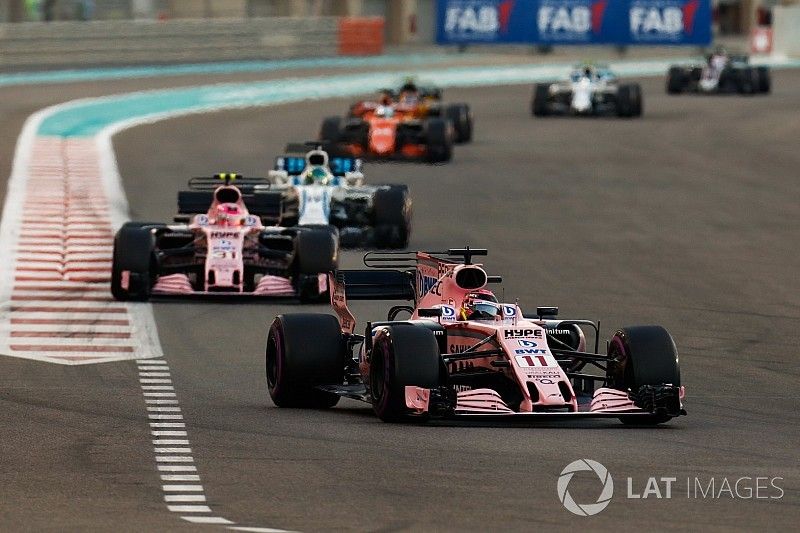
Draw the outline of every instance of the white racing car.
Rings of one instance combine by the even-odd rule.
[[[411,199],[406,185],[366,185],[362,171],[362,160],[354,158],[330,156],[318,141],[304,144],[289,144],[286,149],[287,154],[276,158],[274,169],[268,173],[272,191],[280,190],[283,194],[281,224],[285,226],[307,226],[330,225],[339,229],[340,245],[349,247],[403,248],[407,246],[411,230]]]
[[[550,115],[608,115],[624,117],[641,117],[643,105],[641,87],[636,83],[619,84],[617,77],[607,68],[590,65],[584,65],[573,69],[567,80],[551,83],[540,83],[535,85],[531,108],[532,114],[538,117]]]

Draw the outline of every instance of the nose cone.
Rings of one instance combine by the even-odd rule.
[[[587,79],[582,81],[574,85],[571,106],[574,111],[581,113],[589,112],[592,108],[591,95],[591,86]]]
[[[396,122],[388,119],[381,119],[373,122],[370,133],[370,146],[372,151],[381,155],[387,155],[395,152],[396,128]]]

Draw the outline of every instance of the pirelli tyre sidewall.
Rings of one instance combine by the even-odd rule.
[[[318,385],[339,385],[343,382],[344,354],[342,337],[337,318],[326,314],[299,313],[295,314],[280,315],[273,320],[268,333],[265,357],[266,374],[268,390],[273,403],[279,407],[327,408],[335,406],[339,399],[338,395],[317,389]]]
[[[121,227],[115,236],[112,260],[111,291],[115,299],[123,301],[145,301],[149,299],[152,287],[157,274],[157,268],[155,254],[155,236],[151,226],[140,223],[128,222]],[[127,287],[124,287],[123,277],[127,277]]]
[[[405,386],[415,386],[432,389],[438,387],[441,383],[440,359],[439,348],[434,333],[430,329],[410,324],[399,324],[382,328],[375,336],[370,357],[369,392],[374,411],[381,420],[388,422],[410,421],[410,414],[405,403]]]
[[[674,341],[665,328],[654,325],[630,326],[617,331],[609,342],[608,354],[613,360],[608,366],[607,374],[610,387],[620,390],[638,391],[644,385],[657,386],[667,384],[679,387],[681,383],[678,354]],[[654,424],[668,421],[669,417],[654,417],[638,417],[639,423]]]

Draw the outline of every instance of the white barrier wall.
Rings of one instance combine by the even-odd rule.
[[[338,17],[294,18],[272,17],[247,19],[207,19],[152,21],[104,21],[0,24],[0,69],[15,69],[65,65],[85,65],[155,63],[164,62],[187,62],[329,56],[336,55],[338,39]]]
[[[800,6],[775,6],[773,9],[773,54],[783,56],[793,56],[800,57]]]

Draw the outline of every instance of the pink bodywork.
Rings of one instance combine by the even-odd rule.
[[[266,296],[293,296],[294,290],[289,279],[278,276],[266,275],[262,277],[252,292],[244,293],[244,270],[243,251],[248,240],[257,239],[264,227],[259,216],[250,215],[242,199],[240,192],[234,186],[226,185],[217,189],[213,195],[214,199],[206,214],[195,215],[188,227],[197,237],[207,243],[207,250],[204,273],[205,277],[204,290],[200,292],[194,290],[187,275],[179,273],[159,277],[152,290],[153,294],[206,294],[233,293]],[[221,204],[217,200],[217,192],[224,188],[235,189],[238,194],[238,200],[235,204],[237,214],[232,216],[226,221],[218,220],[217,215]],[[215,283],[209,282],[212,276]]]
[[[493,337],[475,351],[502,349],[511,367],[503,369],[519,386],[523,399],[517,412],[510,409],[495,390],[484,388],[458,391],[455,414],[484,415],[521,415],[625,413],[643,413],[628,396],[627,392],[608,388],[597,388],[589,405],[579,405],[569,379],[548,347],[544,322],[525,318],[517,303],[500,303],[500,315],[493,321],[459,319],[458,312],[466,295],[474,290],[486,287],[461,288],[455,281],[458,274],[471,269],[475,279],[487,279],[480,264],[467,265],[450,263],[421,252],[417,254],[416,306],[410,321],[433,319],[419,317],[417,310],[421,308],[442,308],[442,316],[437,319],[447,332],[447,344],[449,353],[461,353],[487,337]],[[343,286],[339,283],[332,292],[331,301],[344,332],[351,333],[355,330],[355,319],[347,307]],[[406,407],[421,415],[428,411],[431,390],[410,385],[406,390]],[[465,361],[451,362],[449,370],[452,375],[464,367],[472,368],[482,366],[497,371],[491,364],[492,358],[477,358]],[[369,375],[369,363],[362,350],[360,365],[361,376],[366,381]],[[585,340],[581,334],[579,351],[585,351]],[[534,399],[527,387],[534,387],[538,397]]]

